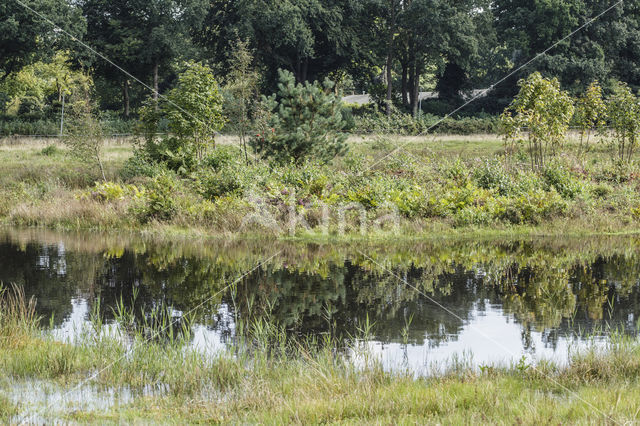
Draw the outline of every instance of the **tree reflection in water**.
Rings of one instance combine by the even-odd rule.
[[[395,246],[273,244],[261,242],[225,243],[218,241],[183,242],[140,239],[94,234],[58,234],[50,232],[7,230],[0,239],[0,281],[23,285],[28,295],[37,297],[39,313],[47,323],[52,316],[54,325],[60,325],[71,313],[73,300],[84,299],[91,306],[100,298],[100,312],[106,322],[113,319],[113,308],[119,300],[136,313],[136,319],[141,322],[152,306],[167,306],[178,312],[187,312],[202,304],[194,314],[195,322],[212,328],[224,338],[232,338],[234,322],[221,314],[224,305],[232,317],[250,321],[262,318],[286,328],[287,332],[297,335],[331,334],[338,338],[352,337],[367,318],[374,323],[375,339],[381,342],[436,346],[445,341],[455,340],[465,326],[491,307],[521,326],[523,347],[532,346],[531,332],[541,332],[546,345],[553,347],[559,338],[581,330],[588,333],[604,325],[623,327],[634,333],[640,307],[638,280],[640,273],[640,247],[636,238],[610,238],[508,241],[437,241]],[[217,293],[237,277],[277,251],[282,249],[282,254],[247,276],[229,291]],[[430,298],[454,312],[454,316],[434,304]],[[403,277],[411,286],[396,277]]]

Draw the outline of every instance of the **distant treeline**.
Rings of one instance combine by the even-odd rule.
[[[185,60],[207,63],[222,82],[232,69],[239,40],[248,44],[254,67],[260,74],[259,92],[269,94],[276,90],[278,69],[290,70],[299,82],[331,78],[344,93],[370,93],[380,109],[390,115],[394,108],[417,115],[420,90],[438,90],[440,99],[422,104],[424,112],[442,115],[461,105],[465,90],[488,87],[544,51],[537,59],[496,86],[489,96],[471,103],[459,114],[500,113],[515,94],[517,80],[537,70],[547,77],[555,77],[572,93],[582,92],[593,80],[599,80],[607,91],[610,81],[620,80],[636,90],[640,85],[640,0],[613,1],[591,0],[123,0],[4,0],[0,6],[0,113],[39,119],[59,115],[67,85],[82,83],[79,74],[91,79],[100,109],[127,117],[135,114],[154,89],[163,94],[173,86]],[[38,81],[43,74],[57,77]]]

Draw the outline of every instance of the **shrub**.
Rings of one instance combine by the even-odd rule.
[[[486,118],[474,117],[466,117],[458,119],[447,118],[434,125],[430,133],[437,133],[463,135],[486,133],[493,133],[497,131],[499,127],[497,118],[491,117]]]
[[[452,103],[441,99],[426,99],[422,101],[422,111],[428,114],[439,116],[444,116],[450,113],[455,107]]]
[[[161,220],[169,220],[174,217],[177,211],[176,201],[175,201],[177,186],[175,178],[168,173],[162,173],[152,179],[151,183],[146,189],[146,201],[142,207],[137,212],[142,222],[146,222],[152,219]]]
[[[549,192],[538,189],[518,196],[506,198],[501,198],[495,212],[497,217],[503,220],[516,224],[526,224],[524,223],[537,224],[543,220],[563,215],[567,208],[567,204],[555,190]]]
[[[601,199],[605,198],[613,192],[613,188],[610,185],[601,183],[600,184],[596,184],[590,187],[590,192],[593,197]]]
[[[544,184],[543,180],[539,174],[530,170],[520,170],[522,171],[517,171],[511,174],[513,188],[509,196],[526,194],[544,187]]]
[[[221,147],[208,154],[203,160],[201,166],[204,167],[209,167],[215,170],[220,170],[220,169],[237,161],[239,157],[239,154],[235,148],[231,147]]]
[[[389,199],[398,209],[399,213],[408,218],[421,217],[437,217],[446,215],[445,209],[439,204],[434,196],[429,196],[424,188],[418,185],[414,185],[402,190],[394,190],[389,193]]]
[[[153,177],[161,173],[169,171],[165,163],[151,161],[145,153],[140,150],[136,150],[132,156],[126,160],[120,172],[121,178],[127,181],[131,180],[137,177]]]
[[[293,162],[300,163],[307,158],[312,158],[326,162],[347,151],[345,143],[347,136],[344,130],[347,124],[343,117],[340,97],[331,91],[334,85],[330,80],[325,80],[324,84],[315,83],[296,84],[293,75],[289,72],[280,70],[279,93],[270,97],[263,97],[263,109],[265,113],[262,118],[259,133],[251,142],[252,147],[263,157],[270,158],[282,163]]]
[[[213,170],[205,173],[201,173],[199,177],[199,184],[198,184],[202,196],[208,199],[213,199],[225,195],[231,195],[240,193],[244,189],[245,185],[241,175],[237,169],[226,167],[217,171]]]
[[[466,185],[469,181],[470,177],[470,173],[465,163],[459,158],[451,165],[445,165],[443,172],[445,176],[449,179],[454,181],[458,186],[462,186]]]
[[[373,176],[375,177],[370,177],[353,188],[348,190],[346,195],[347,201],[358,203],[368,209],[372,209],[382,205],[386,202],[391,184],[386,176]]]
[[[99,118],[106,133],[110,135],[119,135],[130,134],[134,132],[135,128],[136,120],[130,119],[125,119],[121,118],[118,112],[112,111],[101,111]]]
[[[484,206],[494,196],[488,191],[477,187],[470,182],[468,182],[462,186],[453,185],[449,186],[444,194],[439,201],[441,206],[450,212],[454,214],[463,209],[469,206]]]
[[[583,186],[571,173],[571,172],[561,165],[553,164],[545,167],[542,173],[543,182],[544,182],[546,190],[555,189],[564,199],[573,199],[578,193],[582,192]]]
[[[0,136],[24,135],[25,136],[57,136],[60,132],[60,123],[59,118],[43,119],[35,119],[22,115],[18,117],[8,116],[0,117]],[[99,115],[99,121],[106,134],[128,134],[133,132],[134,128],[134,120],[127,121],[113,116],[113,113],[102,111]]]
[[[112,182],[101,182],[95,184],[94,188],[91,189],[83,194],[83,198],[89,198],[103,202],[111,202],[121,200],[128,198],[139,199],[145,197],[145,191],[133,185],[122,185]]]
[[[59,154],[61,151],[57,146],[52,144],[53,145],[49,145],[41,150],[40,154],[44,156],[51,156]]]
[[[492,212],[486,208],[474,206],[466,206],[465,208],[461,209],[455,213],[454,218],[454,226],[459,227],[467,226],[472,225],[485,225],[489,223],[493,220]]]
[[[633,172],[633,168],[630,164],[617,161],[598,170],[594,174],[594,180],[601,182],[602,181],[615,183],[619,184],[620,183],[628,182],[634,176]]]
[[[182,174],[186,174],[190,171],[194,169],[197,162],[197,156],[192,144],[184,144],[184,140],[173,136],[167,136],[162,138],[149,140],[143,145],[141,153],[147,162],[164,164],[168,169]]]
[[[513,178],[506,170],[499,160],[495,159],[483,161],[479,166],[475,167],[472,176],[474,181],[480,188],[496,190],[499,195],[506,195],[512,193],[514,189]]]
[[[391,116],[375,111],[363,114],[355,118],[354,133],[374,133],[412,135],[431,133],[440,134],[457,134],[461,135],[483,133],[491,133],[497,131],[499,122],[496,117],[486,116],[481,117],[447,118],[443,120],[438,116],[430,114],[422,114],[415,118],[410,114],[405,114],[393,108]]]
[[[28,120],[23,117],[18,118],[6,117],[0,119],[0,136],[23,135],[59,135],[60,127],[59,121],[39,120]]]

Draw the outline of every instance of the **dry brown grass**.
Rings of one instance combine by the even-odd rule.
[[[80,199],[77,192],[60,189],[52,194],[50,199],[36,202],[28,201],[16,204],[10,211],[6,218],[12,223],[24,226],[40,226],[74,228],[112,228],[126,225],[126,219],[129,206],[125,203],[102,203],[88,199]]]

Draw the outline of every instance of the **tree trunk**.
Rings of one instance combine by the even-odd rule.
[[[298,56],[296,61],[296,65],[295,74],[296,83],[302,83],[302,61],[300,57]]]
[[[126,78],[123,83],[123,113],[125,118],[128,118],[130,114],[130,101],[128,88],[129,84],[129,82]]]
[[[410,67],[409,72],[409,78],[407,90],[408,90],[408,101],[409,101],[408,105],[411,109],[412,108],[414,104],[414,97],[415,99],[413,87],[414,89],[414,76],[413,67]]]
[[[392,77],[393,50],[392,42],[390,44],[387,56],[386,69],[387,90],[386,99],[386,115],[391,117],[392,107],[392,95],[393,97]]]
[[[411,109],[414,118],[416,118],[418,114],[419,99],[420,79],[421,71],[422,67],[420,63],[419,65],[417,58],[414,62],[413,72],[412,101]]]
[[[414,103],[414,85],[415,75],[414,71],[416,63],[415,56],[415,42],[412,36],[408,44],[409,48],[408,57],[408,86],[407,88],[409,100],[408,101],[408,106],[412,107]]]
[[[406,55],[404,59],[402,62],[402,80],[401,84],[402,96],[402,102],[404,106],[408,106],[408,66],[408,61],[406,57]]]
[[[158,108],[159,83],[158,78],[159,65],[157,62],[154,64],[153,73],[153,96],[156,112]]]
[[[309,58],[307,57],[305,57],[303,65],[302,74],[302,80],[301,82],[303,83],[307,81],[308,69]]]
[[[389,28],[389,37],[387,49],[386,72],[387,87],[386,104],[386,112],[387,116],[391,116],[392,106],[393,87],[392,74],[392,69],[394,57],[394,36],[396,28],[396,19],[395,0],[389,0],[390,25]]]

